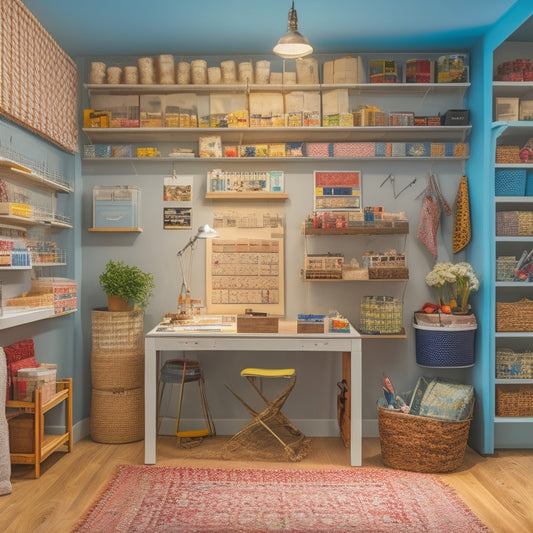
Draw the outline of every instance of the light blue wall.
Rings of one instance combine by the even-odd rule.
[[[5,346],[26,338],[34,338],[37,361],[58,364],[58,377],[72,377],[75,392],[73,405],[76,421],[89,414],[85,397],[79,393],[87,383],[87,368],[83,367],[83,357],[80,340],[81,336],[81,317],[79,312],[8,329],[0,330],[0,346]],[[74,187],[80,190],[80,177],[79,156],[65,151],[2,117],[0,121],[0,141],[3,146],[7,146],[38,163],[44,163],[49,167],[72,179]],[[48,267],[40,269],[40,275],[68,277],[81,283],[81,272],[80,211],[77,193],[69,195],[60,194],[58,200],[61,210],[72,218],[76,229],[66,230],[53,236],[60,249],[67,250],[68,267]],[[30,289],[32,271],[1,271],[0,279],[4,280],[4,298],[14,297]],[[47,419],[47,423],[54,424],[54,412]]]

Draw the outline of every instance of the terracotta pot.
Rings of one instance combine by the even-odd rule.
[[[112,295],[108,295],[108,311],[113,312],[125,312],[133,310],[130,303],[127,299],[117,296]]]

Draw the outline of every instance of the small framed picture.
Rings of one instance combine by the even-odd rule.
[[[191,221],[192,222],[192,207],[164,207],[164,229],[192,229]]]
[[[163,201],[180,202],[192,202],[192,194],[193,176],[185,175],[164,176]]]

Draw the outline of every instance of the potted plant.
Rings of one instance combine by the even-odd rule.
[[[155,287],[152,274],[141,271],[138,267],[125,264],[122,260],[116,261],[110,260],[107,264],[104,272],[100,275],[99,280],[101,287],[108,296],[108,311],[129,311],[134,306],[143,310],[147,306],[149,297],[152,295],[152,291]]]

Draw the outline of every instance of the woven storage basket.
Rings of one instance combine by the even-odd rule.
[[[142,387],[128,390],[105,391],[96,389],[92,389],[90,426],[91,426],[91,438],[97,442],[115,444],[139,441],[144,438],[144,396]]]
[[[495,401],[496,411],[496,416],[513,417],[529,417],[533,416],[533,385],[496,385],[496,397]]]
[[[496,379],[533,379],[533,351],[515,352],[514,350],[507,348],[503,348],[496,351]]]
[[[496,196],[523,196],[525,192],[526,180],[526,169],[496,169],[495,174],[495,192]]]
[[[519,232],[519,219],[517,211],[500,211],[496,213],[496,236],[518,236]]]
[[[516,302],[496,302],[496,331],[502,332],[507,331],[522,331],[524,332],[533,331],[533,301],[526,298],[523,298]]]
[[[449,472],[458,468],[463,462],[467,444],[471,421],[471,417],[458,421],[447,421],[407,414],[385,408],[378,404],[378,422],[382,460],[385,465],[397,469],[428,473]]]
[[[533,211],[518,211],[518,236],[533,236]]]
[[[120,352],[126,351],[139,353],[144,350],[143,319],[143,315],[141,310],[126,312],[111,312],[103,310],[91,310],[92,330],[92,348],[97,351]]]
[[[144,352],[103,352],[92,349],[91,358],[91,374],[92,386],[97,389],[104,390],[114,390],[119,388],[128,389],[132,389],[144,386]]]
[[[515,256],[499,256],[496,261],[496,281],[513,281],[516,276],[516,269],[518,261]]]
[[[520,156],[520,147],[516,145],[500,145],[496,147],[496,163],[502,163],[506,164],[513,163],[521,163]]]
[[[533,172],[529,171],[527,177],[526,184],[526,188],[525,192],[526,196],[533,196]]]
[[[460,368],[469,367],[474,365],[474,348],[477,325],[467,325],[459,327],[454,327],[429,326],[417,324],[412,324],[415,329],[416,343],[416,361],[418,365],[426,367],[453,368]]]

